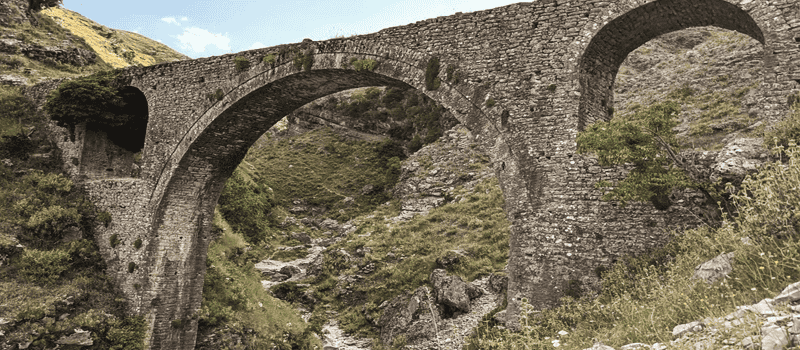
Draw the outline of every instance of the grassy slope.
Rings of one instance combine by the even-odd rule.
[[[62,8],[54,7],[43,10],[41,13],[51,18],[57,23],[75,35],[82,38],[98,55],[103,61],[115,68],[120,68],[132,65],[140,65],[147,66],[165,62],[170,62],[190,58],[175,51],[162,43],[149,39],[136,33],[112,29],[101,25],[75,12]],[[133,57],[129,59],[123,56],[128,52],[133,52]]]
[[[105,267],[97,247],[91,238],[97,215],[94,208],[66,175],[60,173],[60,155],[44,133],[46,120],[37,113],[19,114],[23,99],[13,88],[0,87],[0,115],[21,117],[1,118],[0,122],[4,127],[0,144],[0,158],[5,159],[0,165],[0,299],[0,348],[9,348],[30,343],[30,349],[54,348],[57,340],[74,333],[74,328],[89,331],[95,344],[87,349],[142,349],[145,330],[144,319],[130,316],[125,313],[125,304],[109,277],[104,272]],[[74,236],[70,241],[61,239],[65,236]],[[84,238],[75,240],[76,234]]]

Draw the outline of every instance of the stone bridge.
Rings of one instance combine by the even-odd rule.
[[[576,154],[576,134],[587,124],[609,118],[613,103],[613,85],[619,66],[631,51],[661,34],[696,26],[715,26],[743,33],[763,43],[763,117],[778,120],[786,111],[787,94],[800,90],[800,4],[795,0],[541,0],[472,13],[459,13],[365,35],[273,47],[227,55],[122,70],[148,122],[138,173],[131,176],[133,154],[117,147],[96,132],[85,129],[67,154],[73,171],[89,178],[86,185],[95,203],[112,214],[112,223],[99,234],[98,244],[135,313],[147,316],[149,349],[190,349],[194,348],[214,206],[226,180],[257,138],[284,116],[308,102],[342,90],[368,86],[415,87],[450,110],[471,131],[490,156],[505,197],[505,209],[512,226],[509,263],[508,312],[513,324],[524,298],[538,309],[554,306],[570,284],[597,285],[596,269],[623,255],[642,253],[666,241],[666,228],[690,223],[691,212],[675,207],[660,212],[647,202],[621,207],[602,201],[593,184],[600,179],[619,179],[620,170],[601,169],[593,159]],[[375,70],[354,68],[353,60],[375,60]],[[123,243],[113,248],[108,242],[113,234]],[[437,81],[429,81],[426,87],[426,74],[437,74]],[[274,53],[274,63],[263,58]],[[441,63],[430,65],[434,56]]]

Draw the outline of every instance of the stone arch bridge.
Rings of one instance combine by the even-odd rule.
[[[661,212],[647,202],[620,207],[599,200],[601,193],[592,187],[597,180],[619,178],[619,171],[598,168],[596,160],[576,154],[576,134],[587,124],[608,118],[613,104],[613,84],[618,68],[630,51],[661,34],[696,26],[715,26],[743,33],[763,43],[762,92],[767,98],[760,113],[774,121],[785,113],[787,94],[800,90],[800,4],[795,0],[540,0],[471,13],[459,13],[365,35],[267,48],[227,55],[121,70],[147,105],[148,122],[139,174],[130,176],[132,154],[86,132],[85,142],[74,145],[71,156],[80,160],[72,170],[90,178],[86,185],[95,203],[112,214],[113,222],[97,238],[109,267],[129,301],[133,312],[145,315],[149,325],[148,346],[152,349],[190,349],[194,348],[214,206],[225,181],[258,137],[285,115],[304,104],[337,91],[366,86],[399,86],[417,88],[450,110],[471,131],[490,156],[505,196],[505,209],[512,226],[509,263],[508,312],[513,323],[523,298],[539,309],[554,306],[571,281],[596,284],[595,269],[625,254],[639,254],[663,243],[666,238],[664,227],[685,224],[688,214],[675,207]],[[439,58],[438,89],[426,89],[426,71],[432,57]],[[351,60],[376,60],[375,70],[353,68]],[[123,244],[110,248],[109,237],[115,233]],[[237,69],[234,58],[247,59],[249,67]],[[264,56],[276,54],[274,63],[264,62]],[[133,243],[140,238],[143,244],[137,249]]]

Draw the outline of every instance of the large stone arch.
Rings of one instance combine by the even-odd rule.
[[[458,120],[469,128],[495,156],[495,160],[508,165],[513,163],[491,116],[501,109],[486,106],[481,98],[486,93],[463,83],[456,87],[443,82],[437,90],[425,90],[425,69],[429,56],[401,48],[382,47],[361,42],[316,43],[312,70],[304,71],[294,67],[291,61],[274,67],[262,63],[233,80],[238,83],[195,120],[156,175],[149,202],[154,211],[146,244],[146,257],[137,273],[140,289],[133,298],[141,310],[148,310],[147,319],[150,327],[149,346],[153,349],[190,349],[194,347],[197,323],[196,315],[200,308],[207,250],[211,239],[211,225],[214,207],[225,182],[253,143],[277,121],[302,105],[335,92],[366,86],[400,86],[416,88],[451,110]],[[343,68],[352,57],[359,59],[375,59],[379,64],[374,71]]]
[[[582,130],[585,126],[598,121],[610,119],[613,109],[613,85],[620,66],[629,53],[650,40],[667,33],[693,27],[714,26],[743,33],[766,45],[769,39],[761,28],[767,24],[760,19],[771,14],[764,9],[758,8],[744,9],[729,1],[721,0],[658,0],[622,11],[617,17],[610,21],[595,33],[580,59],[578,68],[580,88],[578,130]],[[758,16],[750,15],[757,12]]]

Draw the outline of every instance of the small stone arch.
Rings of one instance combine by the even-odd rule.
[[[763,44],[767,43],[764,33],[755,19],[746,11],[727,1],[721,0],[657,0],[635,8],[620,15],[603,26],[593,37],[580,59],[578,69],[580,92],[578,130],[582,130],[588,125],[598,121],[609,120],[613,111],[613,85],[620,66],[629,53],[650,40],[667,33],[693,27],[714,26],[739,32],[749,36]]]
[[[122,99],[123,105],[113,112],[120,118],[120,125],[103,125],[87,123],[83,124],[79,127],[83,136],[79,173],[93,179],[120,177],[137,177],[138,173],[135,154],[141,151],[144,145],[149,115],[149,110],[146,96],[138,88],[131,86],[126,86],[119,89],[118,96]]]

